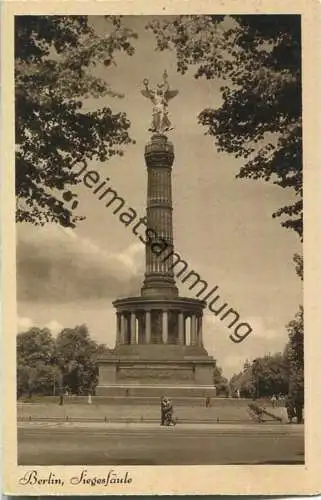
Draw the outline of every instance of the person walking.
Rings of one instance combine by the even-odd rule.
[[[165,423],[165,419],[166,405],[166,398],[163,396],[161,396],[161,404],[160,402],[161,410],[161,425],[162,427]]]
[[[294,417],[296,416],[294,403],[292,398],[289,395],[286,399],[285,404],[287,412],[288,420],[290,421],[287,423],[291,424]]]
[[[166,426],[170,426],[171,425],[175,426],[176,424],[176,420],[174,416],[173,404],[172,403],[169,399],[166,399],[165,406],[165,417],[164,422]]]

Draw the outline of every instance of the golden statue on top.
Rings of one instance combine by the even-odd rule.
[[[171,125],[172,125],[168,117],[168,101],[178,94],[178,90],[170,90],[168,82],[168,77],[166,69],[163,74],[163,82],[157,85],[156,90],[149,89],[149,83],[148,79],[144,79],[143,83],[145,87],[141,92],[143,96],[151,100],[153,105],[152,118],[152,124],[148,131],[161,134],[168,131],[173,129]]]

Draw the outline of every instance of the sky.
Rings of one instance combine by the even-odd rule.
[[[122,99],[107,97],[86,101],[87,109],[108,105],[115,111],[126,111],[131,123],[130,133],[137,143],[126,147],[124,156],[112,159],[106,164],[92,162],[91,168],[110,178],[110,184],[141,217],[145,215],[147,176],[144,161],[144,147],[150,137],[151,103],[140,94],[143,78],[149,78],[151,86],[161,81],[163,70],[167,70],[171,87],[179,90],[178,96],[170,102],[169,113],[175,129],[169,135],[176,151],[172,174],[174,238],[176,250],[211,286],[218,286],[223,299],[240,314],[241,319],[251,325],[253,332],[239,345],[229,339],[230,329],[207,309],[204,320],[204,345],[228,378],[242,368],[245,360],[283,350],[287,339],[286,325],[294,316],[302,299],[302,285],[295,272],[292,255],[301,252],[300,240],[294,232],[281,227],[279,219],[272,219],[272,213],[288,202],[292,194],[268,182],[234,178],[245,161],[217,151],[213,140],[197,122],[197,115],[206,107],[216,108],[221,104],[220,88],[222,81],[194,80],[192,73],[177,74],[175,52],[155,52],[154,35],[144,29],[147,17],[129,16],[125,22],[139,34],[134,56],[116,55],[117,66],[98,67],[96,74],[106,79],[115,90],[124,94]],[[78,213],[87,217],[73,230],[47,224],[42,228],[24,224],[17,224],[17,286],[18,331],[24,331],[31,326],[48,327],[56,334],[63,328],[87,323],[92,338],[113,348],[115,340],[116,324],[112,301],[119,297],[139,294],[144,272],[144,246],[85,185],[77,187],[79,199]],[[94,17],[91,21],[99,33],[106,29],[104,18]],[[187,286],[178,281],[180,296],[194,296]]]

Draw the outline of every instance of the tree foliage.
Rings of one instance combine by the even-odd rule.
[[[131,55],[135,52],[131,40],[137,36],[123,25],[119,17],[108,17],[106,24],[106,34],[98,35],[90,25],[87,16],[28,16],[15,16],[15,86],[16,120],[16,193],[17,199],[16,220],[40,224],[57,222],[66,227],[74,227],[80,216],[76,216],[61,195],[61,191],[78,183],[72,167],[76,165],[85,165],[92,159],[103,162],[117,154],[122,154],[124,146],[131,142],[128,131],[130,124],[125,113],[113,113],[111,107],[103,107],[90,111],[85,111],[84,104],[87,98],[122,97],[104,80],[93,75],[95,66],[103,64],[107,67],[115,62],[115,55],[119,50]]]
[[[273,355],[267,355],[261,358],[257,358],[252,365],[252,372],[253,382],[256,393],[256,397],[271,397],[272,395],[283,394],[287,394],[289,385],[289,375],[287,363],[287,360],[282,353],[277,353]]]
[[[48,329],[32,328],[25,332],[17,334],[17,390],[18,396],[25,395],[39,394],[50,395],[57,394],[67,387],[72,394],[80,394],[93,392],[98,382],[96,361],[99,356],[106,354],[108,350],[104,345],[98,344],[91,339],[86,324],[72,328],[66,328],[61,331],[55,340]]]
[[[95,364],[97,353],[101,351],[99,345],[91,339],[86,325],[81,325],[74,328],[66,328],[61,331],[56,340],[55,356],[57,365],[59,366],[63,374],[63,385],[69,387],[70,391],[75,394],[83,394],[89,392],[91,393],[97,384],[97,368]]]
[[[297,405],[302,407],[304,403],[304,331],[303,312],[303,308],[301,305],[295,317],[287,326],[289,337],[289,341],[287,347],[287,355],[289,366],[289,390],[290,394]]]
[[[293,260],[295,264],[295,269],[297,274],[302,281],[303,279],[303,272],[304,268],[303,267],[303,259],[302,255],[296,254],[294,254],[293,259]]]
[[[17,390],[18,396],[27,393],[30,397],[34,393],[47,394],[51,394],[54,386],[61,384],[61,373],[58,367],[54,363],[54,359],[55,343],[51,333],[48,329],[32,328],[26,332],[17,334]]]
[[[221,89],[222,104],[218,107],[214,107],[202,110],[199,115],[199,123],[206,127],[207,133],[215,137],[215,142],[218,149],[244,159],[244,163],[238,174],[239,178],[262,179],[292,190],[293,198],[289,205],[280,208],[274,212],[273,217],[282,217],[282,225],[295,230],[302,238],[302,145],[301,100],[301,44],[300,15],[284,15],[202,16],[187,16],[183,15],[166,21],[155,20],[148,26],[155,33],[158,50],[175,49],[177,58],[177,70],[183,74],[189,70],[193,70],[195,78],[218,79],[223,82]]]
[[[272,355],[267,355],[256,359],[251,362],[247,362],[242,372],[232,377],[230,383],[232,390],[239,389],[242,397],[260,398],[271,397],[272,395],[287,394],[289,385],[289,373],[287,357],[282,353],[276,353]]]
[[[17,335],[17,364],[33,366],[37,363],[41,363],[45,365],[52,363],[55,345],[54,339],[49,329],[45,328],[41,329],[32,326],[28,331]]]
[[[222,370],[219,366],[215,366],[213,373],[213,383],[216,388],[216,394],[219,395],[228,395],[228,382],[227,378],[223,376]]]
[[[232,396],[236,395],[237,391],[240,391],[240,396],[246,398],[253,398],[255,395],[255,387],[252,375],[250,362],[240,373],[234,374],[230,380],[230,391]]]

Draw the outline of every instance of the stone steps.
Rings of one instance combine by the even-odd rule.
[[[128,420],[139,421],[141,420],[148,421],[160,420],[160,406],[150,406],[138,405],[134,406],[122,405],[113,406],[109,405],[81,404],[48,405],[42,404],[23,404],[18,406],[17,411],[17,416],[18,420],[61,419],[101,420],[111,420],[116,421]],[[220,406],[208,408],[202,407],[190,407],[174,405],[174,411],[175,415],[178,420],[185,421],[209,422],[210,421],[250,421],[249,415],[245,406],[235,407],[222,407]]]

